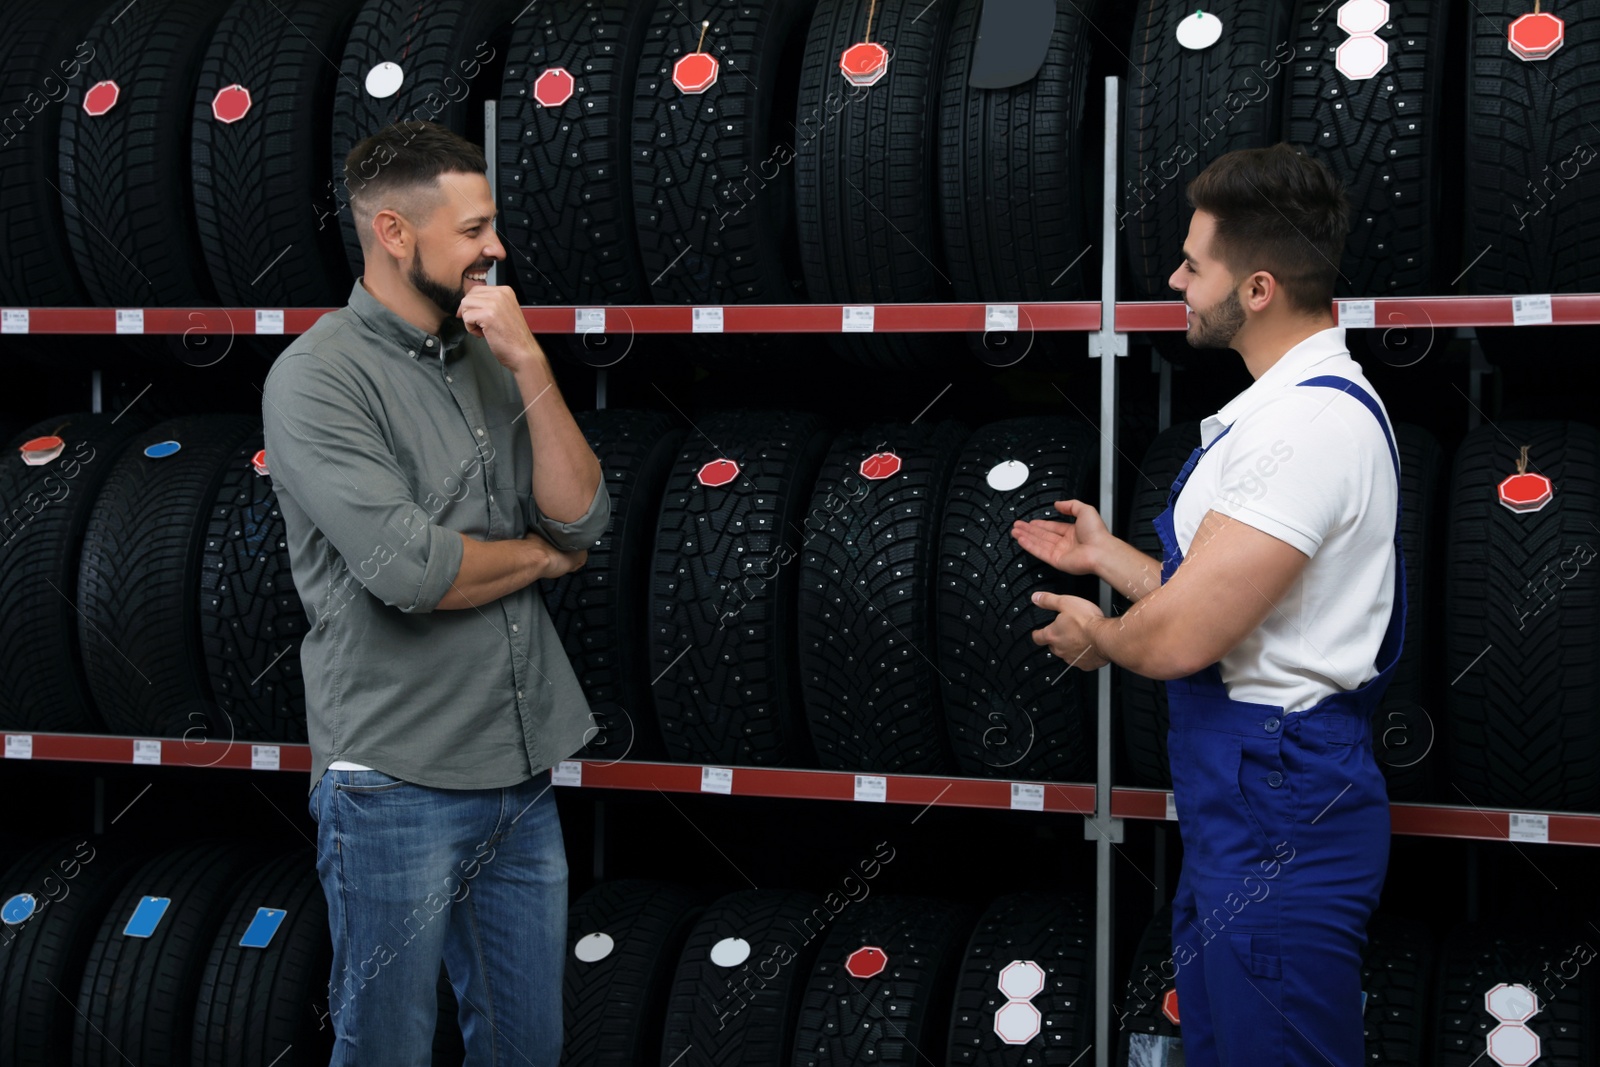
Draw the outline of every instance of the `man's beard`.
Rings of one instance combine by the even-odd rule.
[[[1197,349],[1227,349],[1232,347],[1233,339],[1245,323],[1246,317],[1236,289],[1230,291],[1227,297],[1206,312],[1195,308],[1196,323],[1191,335],[1186,338],[1190,346]]]
[[[407,276],[417,291],[434,303],[446,318],[456,317],[465,295],[464,280],[459,280],[454,289],[444,286],[431,279],[423,270],[421,264],[420,246]]]

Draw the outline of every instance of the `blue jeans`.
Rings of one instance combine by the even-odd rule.
[[[327,1012],[337,1037],[330,1067],[429,1067],[437,1014],[437,983],[442,959],[455,989],[468,1067],[558,1067],[562,1038],[562,979],[565,947],[568,873],[556,806],[547,772],[515,787],[481,790],[441,790],[404,782],[381,772],[330,770],[315,784],[307,805],[318,828],[318,871],[328,904],[333,953]]]

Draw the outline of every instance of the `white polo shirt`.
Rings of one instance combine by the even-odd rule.
[[[1251,385],[1201,424],[1201,442],[1209,445],[1226,426],[1233,427],[1197,464],[1174,506],[1174,527],[1185,558],[1206,511],[1215,509],[1305,552],[1311,561],[1268,618],[1219,662],[1220,674],[1231,699],[1283,707],[1286,712],[1306,710],[1333,692],[1353,689],[1376,675],[1376,656],[1394,604],[1395,530],[1399,489],[1389,448],[1378,422],[1360,400],[1339,390],[1295,385],[1318,375],[1338,375],[1378,396],[1346,349],[1343,326],[1317,332],[1293,347]]]

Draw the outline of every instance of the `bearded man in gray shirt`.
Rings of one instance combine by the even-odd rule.
[[[336,1036],[333,1066],[428,1067],[436,1015],[435,989],[442,959],[456,992],[469,1063],[558,1064],[568,868],[548,770],[584,745],[591,713],[534,583],[577,570],[611,518],[602,471],[570,413],[510,287],[486,285],[484,272],[507,254],[493,227],[495,208],[481,150],[433,122],[398,122],[354,147],[344,168],[366,264],[347,305],[323,317],[276,360],[262,390],[266,453],[286,525],[293,577],[312,624],[301,650],[313,762],[308,809],[318,825],[318,870],[328,903],[334,953],[327,1008]]]

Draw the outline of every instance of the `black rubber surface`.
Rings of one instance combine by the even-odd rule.
[[[657,1062],[661,1047],[666,997],[683,943],[702,910],[697,892],[669,883],[640,880],[617,880],[597,885],[570,906],[563,997],[565,1037],[560,1063],[574,1067],[629,1067]],[[605,933],[615,943],[608,955],[591,963],[578,959],[573,952],[578,940],[594,933]]]
[[[332,133],[329,107],[340,71],[326,57],[339,55],[360,0],[238,0],[228,6],[206,49],[192,103],[192,161],[194,212],[207,272],[224,307],[342,306],[354,282],[345,259],[334,214],[323,205],[307,209],[308,192],[319,186]],[[238,83],[250,92],[250,108],[243,118],[227,124],[215,118],[212,105],[220,90]]]
[[[1534,809],[1591,810],[1600,802],[1600,694],[1593,666],[1600,637],[1600,589],[1591,573],[1600,539],[1600,431],[1585,423],[1507,421],[1470,430],[1456,451],[1452,476],[1445,598],[1447,622],[1445,672],[1448,714],[1444,801]],[[1496,485],[1513,473],[1523,444],[1529,445],[1528,471],[1545,474],[1553,483],[1553,498],[1541,511],[1517,514],[1499,503]]]
[[[1223,22],[1224,42],[1202,50],[1190,50],[1177,43],[1177,20],[1194,15],[1194,9],[1157,0],[1140,0],[1135,18],[1122,116],[1122,188],[1118,206],[1118,227],[1125,242],[1132,299],[1171,299],[1166,280],[1178,264],[1191,213],[1183,187],[1212,160],[1235,149],[1270,146],[1280,138],[1284,66],[1295,54],[1288,23],[1288,0],[1222,0],[1205,8]]]
[[[847,1065],[908,1065],[928,1063],[927,1050],[936,1050],[947,1033],[954,974],[960,963],[962,940],[970,921],[960,905],[926,897],[872,896],[839,913],[807,976],[790,1067],[843,1067]],[[851,955],[870,945],[887,957],[882,969],[869,977],[854,977],[846,967]]]
[[[1363,958],[1362,987],[1368,998],[1363,1015],[1368,1064],[1378,1067],[1406,1067],[1425,1062],[1429,1022],[1432,1012],[1435,951],[1433,934],[1424,923],[1378,914],[1368,923],[1368,943]]]
[[[647,657],[647,576],[661,500],[671,463],[679,450],[684,432],[662,413],[610,409],[577,413],[575,417],[606,476],[613,518],[579,571],[541,584],[547,607],[589,703],[594,722],[584,750],[584,759],[659,759],[664,752],[654,714],[650,684],[653,677]]]
[[[796,662],[796,597],[803,511],[829,438],[820,417],[799,412],[719,412],[699,418],[674,462],[660,510],[651,569],[650,606],[650,663],[655,709],[670,758],[693,762],[771,764],[808,756]],[[707,487],[696,479],[704,464],[734,462],[740,473],[725,485]]]
[[[326,903],[311,853],[298,853],[266,862],[243,878],[215,936],[200,980],[191,1045],[192,1063],[216,1067],[309,1067],[326,1064],[333,1047],[333,1021],[322,1018],[316,1000],[326,994],[332,955]],[[239,943],[262,907],[287,912],[265,948],[242,947]]]
[[[638,55],[651,5],[621,0],[599,0],[595,3],[540,5],[512,25],[498,115],[498,185],[500,212],[497,225],[524,304],[637,304],[649,302],[649,290],[636,254],[629,142]],[[534,99],[534,85],[543,72],[558,66],[573,77],[573,95],[559,107],[546,108]]]
[[[986,909],[969,938],[956,980],[948,1049],[944,1062],[951,1065],[1013,1063],[1039,1064],[1043,1067],[1069,1067],[1093,1045],[1094,1019],[1093,969],[1093,905],[1083,897],[1019,892],[998,898]],[[1009,1000],[999,983],[1002,972],[1014,961],[1032,962],[1045,972],[1043,989],[1029,1000],[1040,1017],[1039,1033],[1026,1044],[1008,1044],[995,1033],[995,1015]]]
[[[299,649],[308,626],[305,610],[293,583],[283,520],[269,478],[256,473],[251,462],[264,442],[257,431],[224,460],[219,488],[209,507],[199,575],[199,626],[211,691],[237,739],[305,742],[307,725]]]
[[[0,723],[9,729],[95,732],[102,727],[80,662],[77,606],[80,547],[101,484],[109,473],[123,441],[141,426],[137,414],[120,417],[80,414],[47,419],[19,433],[0,456]],[[63,454],[44,466],[29,466],[22,461],[18,447],[22,442],[48,434],[63,438]]]
[[[1181,1049],[1181,1028],[1162,1011],[1166,994],[1175,989],[1176,964],[1171,948],[1171,906],[1165,905],[1154,914],[1141,933],[1121,995],[1113,1000],[1112,1014],[1118,1025],[1118,1048],[1115,1062],[1121,1067],[1128,1067],[1134,1043],[1159,1044],[1165,1041],[1176,1041]]]
[[[213,288],[206,278],[195,223],[188,145],[197,79],[203,55],[223,8],[210,0],[142,0],[132,6],[105,4],[86,38],[95,51],[60,112],[58,166],[67,246],[93,304],[125,307],[194,306],[214,303]],[[104,80],[116,81],[120,93],[110,111],[92,117],[82,107],[87,89]]]
[[[952,769],[933,657],[935,569],[946,489],[968,430],[956,422],[933,425],[881,424],[836,436],[818,476],[803,525],[805,541],[799,564],[799,661],[808,725],[821,767],[897,773],[936,773]],[[883,452],[899,457],[900,469],[886,478],[868,479],[861,472],[867,459]]]
[[[798,298],[796,273],[786,259],[793,209],[789,184],[789,116],[794,97],[787,53],[807,6],[800,0],[770,0],[756,5],[737,0],[713,0],[685,6],[677,0],[653,0],[639,64],[633,105],[632,182],[640,261],[657,303],[788,303]],[[702,94],[684,94],[673,82],[674,65],[696,49],[705,20],[710,20],[702,50],[720,60],[717,81]]]
[[[1069,419],[1039,416],[1004,420],[979,428],[967,441],[952,478],[944,512],[938,561],[937,664],[953,753],[962,774],[1028,780],[1087,780],[1092,773],[1095,726],[1090,700],[1094,675],[1071,667],[1032,642],[1032,630],[1048,625],[1055,615],[1031,604],[1036,590],[1096,597],[1090,581],[1063,574],[1022,550],[1009,533],[1014,520],[1058,516],[1053,501],[1089,497],[1095,485],[1099,445],[1093,429]],[[1019,461],[1028,467],[1027,479],[1017,489],[1001,491],[987,484],[990,470],[1005,461]]]
[[[234,731],[224,713],[210,702],[199,628],[200,587],[199,566],[210,512],[226,463],[251,434],[260,434],[259,420],[240,415],[180,416],[133,435],[105,479],[87,523],[80,559],[77,600],[80,647],[86,676],[104,725],[113,732],[147,736],[174,736],[194,740],[227,740]],[[178,453],[158,460],[145,456],[145,447],[170,440],[181,443]]]
[[[1375,34],[1387,47],[1388,60],[1375,77],[1351,79],[1337,68],[1337,49],[1351,38],[1336,22],[1340,8],[1321,0],[1297,0],[1290,28],[1296,54],[1288,66],[1284,139],[1326,163],[1343,182],[1351,205],[1351,226],[1334,291],[1341,296],[1431,295],[1443,292],[1456,271],[1454,259],[1440,259],[1441,250],[1454,251],[1443,216],[1442,177],[1449,165],[1441,156],[1448,19],[1452,5],[1424,0],[1389,0],[1389,19]]]
[[[800,998],[811,963],[820,945],[807,921],[816,910],[829,914],[821,899],[809,893],[781,890],[750,890],[729,894],[706,907],[693,927],[679,957],[668,1000],[661,1063],[693,1063],[717,1067],[766,1067],[784,1062],[792,1045]],[[712,949],[729,938],[746,942],[748,955],[742,962],[726,966],[712,960]]]

